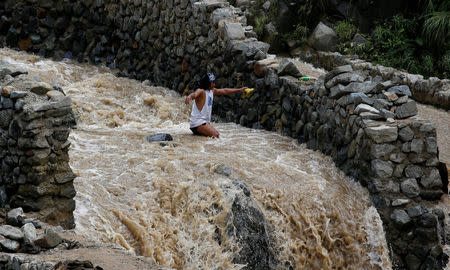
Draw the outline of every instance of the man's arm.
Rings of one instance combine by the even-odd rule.
[[[247,87],[244,87],[240,88],[231,88],[215,89],[214,87],[213,91],[214,95],[227,95],[239,92],[244,92],[245,89],[247,89]]]
[[[187,96],[185,100],[185,104],[189,104],[192,100],[194,100],[200,96],[201,96],[201,94],[205,91],[201,89],[197,89],[196,91]]]

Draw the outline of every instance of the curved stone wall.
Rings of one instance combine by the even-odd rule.
[[[433,105],[450,111],[450,80],[433,77],[426,79],[421,75],[414,74],[410,74],[406,72],[397,70],[393,68],[377,65],[375,66],[368,62],[348,56],[345,56],[338,53],[328,52],[318,52],[309,48],[305,48],[294,53],[304,60],[313,64],[316,66],[330,70],[338,66],[350,64],[355,70],[364,70],[368,71],[374,76],[382,76],[385,80],[389,80],[407,85],[410,87],[414,99],[420,102]]]
[[[437,149],[436,132],[434,125],[417,117],[417,109],[407,85],[397,85],[390,81],[385,81],[380,77],[372,77],[369,72],[355,71],[350,65],[338,67],[325,76],[324,81],[310,82],[303,82],[291,76],[279,76],[282,64],[276,64],[274,60],[262,60],[256,65],[266,67],[254,69],[260,76],[255,80],[256,90],[251,98],[237,100],[230,97],[219,97],[215,109],[223,120],[234,121],[246,126],[276,131],[297,138],[311,149],[319,150],[333,158],[337,166],[350,176],[368,188],[372,202],[377,209],[384,223],[387,239],[393,250],[393,262],[401,269],[442,269],[445,259],[441,245],[447,243],[449,239],[445,239],[445,212],[436,205],[443,194],[443,183],[439,174]],[[257,70],[264,70],[263,74]]]
[[[69,128],[75,121],[72,113],[71,100],[51,85],[37,81],[22,70],[15,68],[0,60],[0,84],[1,88],[0,117],[0,204],[3,208],[7,203],[12,207],[22,207],[26,211],[40,212],[42,220],[52,224],[59,224],[67,228],[71,228],[75,226],[73,215],[75,208],[75,203],[73,199],[76,193],[73,184],[75,176],[69,165],[68,149],[70,144],[68,140]]]
[[[332,156],[338,166],[369,189],[372,199],[384,222],[389,243],[393,246],[393,259],[400,268],[440,269],[445,258],[441,245],[445,243],[445,214],[436,205],[442,193],[443,184],[437,170],[438,160],[435,128],[429,123],[416,117],[417,109],[412,98],[419,80],[414,81],[414,89],[408,81],[393,79],[388,69],[378,74],[367,64],[354,62],[350,65],[339,67],[314,83],[298,81],[299,72],[291,60],[267,59],[268,44],[256,40],[251,26],[246,26],[246,21],[241,11],[230,6],[227,1],[215,0],[194,1],[190,0],[149,1],[135,0],[85,0],[74,3],[67,1],[30,0],[13,1],[0,2],[0,38],[7,45],[58,59],[65,57],[95,63],[101,63],[120,70],[119,75],[153,82],[185,93],[194,89],[199,75],[206,70],[216,73],[218,86],[254,86],[257,91],[248,99],[241,99],[239,95],[219,97],[214,105],[218,118],[251,127],[277,131],[306,143],[311,148]],[[339,63],[346,64],[345,59],[337,57]]]

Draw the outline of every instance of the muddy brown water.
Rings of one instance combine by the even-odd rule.
[[[225,214],[208,212],[213,203],[224,209],[230,209],[229,200],[220,187],[225,178],[214,173],[218,166],[223,164],[233,169],[235,175],[247,185],[267,220],[277,248],[276,259],[282,261],[289,260],[299,269],[391,269],[382,224],[376,209],[370,205],[368,192],[337,169],[331,158],[307,149],[292,139],[271,132],[249,129],[233,124],[222,123],[214,124],[221,134],[220,140],[191,135],[188,122],[190,108],[176,92],[160,87],[152,87],[134,80],[115,77],[111,71],[102,67],[78,64],[66,61],[57,62],[6,49],[0,49],[1,59],[22,67],[43,81],[59,84],[72,99],[74,108],[79,118],[77,128],[71,131],[70,165],[78,176],[75,181],[77,206],[75,211],[76,233],[105,244],[123,248],[134,254],[151,258],[159,265],[179,269],[239,269],[243,266],[232,263],[233,240],[228,238],[228,246],[217,242],[214,237],[215,228],[221,224]],[[172,134],[175,140],[164,147],[157,143],[146,143],[145,136],[162,132]]]

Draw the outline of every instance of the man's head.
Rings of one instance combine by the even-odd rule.
[[[215,75],[212,73],[207,73],[203,75],[203,76],[200,80],[199,84],[199,88],[206,90],[211,89],[215,86]]]

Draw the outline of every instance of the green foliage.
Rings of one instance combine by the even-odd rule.
[[[441,70],[442,74],[443,74],[443,78],[450,78],[450,50],[447,50],[445,54],[440,58],[439,59],[437,63],[438,69]]]
[[[258,34],[256,35],[260,36],[263,34],[265,25],[270,21],[269,17],[267,15],[263,15],[255,18],[255,24],[254,31]]]
[[[426,18],[424,23],[422,35],[423,35],[424,39],[429,47],[436,50],[441,50],[444,48],[445,42],[449,40],[450,36],[450,11],[439,11],[430,13],[425,16]]]
[[[354,35],[356,34],[357,30],[357,28],[351,23],[347,21],[342,21],[334,29],[339,37],[342,41],[347,41],[351,40]]]
[[[428,54],[424,54],[423,56],[422,54],[421,61],[422,59],[421,64],[420,62],[422,68],[419,70],[427,74],[433,74],[434,64],[434,60],[432,56]]]
[[[298,40],[302,43],[306,42],[308,37],[309,32],[309,28],[306,26],[298,24],[295,29],[292,35],[292,37]]]

